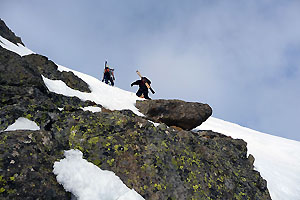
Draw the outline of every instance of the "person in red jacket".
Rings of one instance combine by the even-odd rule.
[[[139,88],[136,94],[138,97],[142,97],[142,98],[144,97],[146,99],[151,99],[148,95],[148,89],[146,85],[146,83],[148,83],[150,87],[151,82],[148,78],[144,77],[141,77],[141,80],[138,80],[132,83],[131,84],[131,88],[134,85],[139,85]]]
[[[115,81],[114,73],[114,69],[110,69],[106,63],[105,64],[105,68],[104,70],[102,82],[106,81],[105,82],[107,85],[109,82],[110,81],[111,86],[114,86],[114,79]]]

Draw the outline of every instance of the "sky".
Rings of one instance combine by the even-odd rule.
[[[159,1],[133,0],[122,1],[118,0],[92,0],[88,1],[70,0],[61,1],[15,0],[0,0],[0,18],[19,36],[28,48],[47,57],[57,63],[101,79],[105,60],[115,69],[116,87],[133,92],[137,90],[136,86],[130,88],[130,83],[138,79],[136,69],[152,81],[152,87],[156,92],[151,98],[179,99],[210,104],[213,110],[213,116],[263,132],[299,141],[300,137],[298,129],[300,108],[299,104],[300,100],[300,1],[294,0],[233,0],[229,1],[193,0],[186,1],[172,0]]]

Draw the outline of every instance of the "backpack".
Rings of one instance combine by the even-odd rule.
[[[108,67],[106,67],[104,71],[104,75],[107,77],[112,77],[114,81],[115,78],[114,77],[114,69],[112,69]]]

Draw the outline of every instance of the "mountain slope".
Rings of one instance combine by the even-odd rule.
[[[235,124],[211,117],[200,126],[195,129],[198,130],[212,130],[235,138],[244,139],[247,143],[248,153],[254,155],[255,159],[254,166],[268,182],[268,186],[272,199],[284,199],[288,200],[293,199],[300,199],[300,188],[298,187],[300,183],[300,142],[266,134],[240,126]]]
[[[147,199],[164,199],[168,197],[176,199],[188,199],[192,197],[198,199],[210,197],[214,199],[247,198],[268,199],[268,193],[265,183],[252,168],[251,157],[247,158],[246,144],[240,140],[236,140],[208,131],[193,132],[180,131],[161,125],[157,127],[141,117],[143,115],[133,106],[138,98],[134,94],[117,88],[111,87],[90,76],[69,69],[58,65],[59,72],[69,71],[88,84],[91,92],[82,92],[71,88],[64,82],[60,80],[52,80],[42,75],[43,83],[38,82],[40,95],[36,96],[33,92],[29,97],[22,93],[13,103],[8,100],[2,101],[1,108],[2,112],[1,119],[5,124],[1,124],[0,129],[7,126],[20,116],[26,117],[38,123],[42,130],[35,132],[23,132],[24,136],[33,134],[37,141],[43,141],[38,135],[44,135],[55,150],[49,151],[42,150],[40,146],[35,148],[52,158],[46,160],[47,168],[53,164],[55,159],[62,158],[62,151],[71,148],[81,149],[87,159],[102,168],[114,171],[130,187],[134,188]],[[288,142],[284,139],[271,139],[248,129],[239,128],[235,125],[211,118],[197,129],[211,130],[222,133],[235,138],[242,138],[248,143],[250,151],[256,159],[255,168],[263,173],[263,177],[267,179],[272,199],[296,199],[300,197],[298,189],[289,186],[299,184],[299,157],[299,142]],[[23,56],[33,53],[25,47],[14,44],[0,37],[0,45],[4,48]],[[11,136],[18,137],[18,133],[6,132],[6,140],[2,144],[12,152],[5,151],[3,155],[7,155],[4,160],[10,158],[18,144]],[[96,113],[85,112],[79,109],[85,106],[96,106],[110,110],[121,110]],[[283,158],[265,152],[267,142],[259,145],[264,139],[273,143],[267,151],[272,153],[276,148]],[[16,106],[17,101],[23,101],[25,96],[29,106],[20,105]],[[8,166],[12,159],[8,159],[6,167],[13,172],[17,171]],[[4,145],[7,140],[14,142],[11,146]],[[285,144],[281,150],[277,148],[279,143]],[[43,97],[45,101],[31,102]],[[21,88],[22,84],[15,86],[9,85],[9,87]],[[9,173],[4,176],[5,183],[12,183],[5,178]],[[33,87],[28,89],[28,92],[37,90]],[[7,105],[11,106],[13,111],[6,109]],[[13,118],[5,118],[9,112]],[[287,181],[278,182],[278,177]],[[292,159],[296,167],[290,165]],[[42,167],[36,164],[34,169]],[[48,181],[53,183],[53,176]],[[133,112],[123,111],[127,108]],[[60,198],[64,199],[62,190]],[[7,187],[2,180],[3,188]],[[291,147],[291,151],[284,149]],[[7,87],[2,90],[7,92]],[[63,108],[62,112],[57,108]],[[3,54],[7,53],[2,49]],[[276,173],[283,173],[275,176]],[[42,161],[37,159],[37,163]]]
[[[272,199],[295,199],[300,198],[300,190],[298,186],[300,183],[300,161],[300,142],[287,139],[266,134],[246,128],[238,126],[238,125],[211,117],[203,124],[194,130],[210,130],[221,133],[234,138],[246,140],[249,154],[254,155],[255,159],[254,165],[256,170],[262,173],[262,175],[268,182],[268,186]],[[73,71],[74,73],[88,82],[96,88],[97,84],[96,82],[92,83],[89,80],[93,77],[84,77],[79,73]],[[112,109],[118,110],[123,108],[108,104],[101,104],[106,105]],[[59,68],[62,70],[71,70],[66,68]],[[123,102],[121,103],[125,106],[127,103]],[[135,106],[132,110],[136,112]],[[53,89],[52,92],[59,92]],[[132,102],[128,102],[128,105],[132,104]],[[111,91],[116,88],[110,88]],[[112,95],[107,94],[109,98]],[[57,86],[53,87],[50,88],[58,88]],[[125,107],[130,109],[130,106]],[[48,86],[51,85],[50,81]],[[128,96],[134,95],[133,93]],[[52,82],[52,84],[56,84]]]

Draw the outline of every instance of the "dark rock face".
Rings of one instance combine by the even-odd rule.
[[[166,124],[169,126],[176,126],[186,130],[190,130],[200,125],[212,115],[212,111],[211,107],[207,104],[196,103],[192,102],[186,102],[179,100],[166,100],[160,99],[162,100],[157,100],[137,101],[136,106],[146,117],[155,122],[161,122]]]
[[[24,56],[24,58],[27,62],[33,66],[37,67],[38,71],[44,76],[49,79],[54,80],[61,80],[65,82],[70,88],[84,92],[91,92],[88,85],[78,77],[72,72],[67,72],[65,71],[61,72],[57,70],[58,66],[53,62],[47,58],[47,57],[36,54],[30,54],[32,55],[28,55]]]
[[[51,198],[69,199],[69,194],[63,194],[63,190],[55,180],[51,172],[55,158],[62,159],[64,149],[80,149],[84,154],[84,158],[103,169],[114,171],[128,187],[133,188],[146,199],[248,199],[270,199],[265,180],[262,179],[257,171],[253,170],[253,165],[246,155],[247,150],[245,141],[239,140],[234,140],[221,134],[208,131],[197,132],[183,131],[178,131],[172,128],[167,128],[164,124],[156,127],[147,120],[137,116],[130,111],[120,111],[96,113],[85,112],[80,110],[58,112],[47,131],[25,131],[5,132],[1,133],[0,144],[1,157],[0,164],[3,174],[1,186],[4,190],[0,195],[1,199],[15,199],[21,194],[27,198],[37,199],[37,193],[41,194],[40,199]],[[23,190],[20,185],[30,184],[36,187],[31,187],[32,193]]]
[[[83,152],[84,158],[101,168],[115,172],[129,188],[133,188],[146,199],[156,200],[161,199],[171,200],[178,199],[271,199],[268,191],[266,182],[253,167],[254,156],[247,157],[246,143],[241,140],[235,140],[218,133],[207,131],[194,132],[169,128],[164,123],[156,127],[146,119],[135,115],[131,110],[111,111],[105,109],[100,113],[93,113],[81,110],[80,106],[92,106],[97,104],[89,101],[82,101],[75,97],[67,97],[49,92],[42,80],[41,72],[52,78],[52,74],[41,66],[47,66],[55,73],[55,67],[43,57],[23,58],[0,47],[0,169],[0,199],[6,200],[15,199],[54,199],[67,200],[71,199],[71,194],[65,191],[62,186],[57,183],[55,176],[52,172],[54,162],[63,158],[63,150],[78,149]],[[40,127],[41,131],[18,131],[2,132],[19,117],[25,117],[37,123]],[[35,65],[40,61],[43,65]]]
[[[1,160],[0,165],[1,169],[0,184],[0,199],[71,199],[70,193],[65,192],[62,186],[57,183],[55,175],[52,172],[53,163],[62,156],[58,150],[57,152],[58,147],[50,132],[42,131],[16,131],[12,132],[0,133],[0,156]]]
[[[58,107],[62,108],[66,106],[73,106],[78,107],[92,106],[96,104],[90,101],[84,102],[76,97],[67,97],[49,92],[42,79],[41,74],[44,70],[47,75],[47,69],[50,71],[54,71],[54,69],[47,68],[49,66],[41,65],[35,65],[36,63],[27,62],[27,59],[5,49],[0,47],[0,107],[1,105],[0,114],[0,130],[5,129],[10,124],[14,122],[18,117],[35,116],[38,123],[48,123],[51,121],[48,112],[58,111]],[[76,88],[80,88],[81,84],[78,84]],[[75,80],[79,79],[78,77],[73,79]],[[36,55],[34,56],[38,57],[40,56]]]
[[[24,45],[21,40],[21,38],[16,36],[6,25],[4,21],[0,18],[0,35],[6,39],[14,43],[15,44],[19,43],[23,45],[24,47]]]
[[[33,66],[28,63],[20,56],[1,47],[0,50],[0,83],[3,87],[4,85],[15,86],[32,86],[45,90],[46,87],[38,70]]]
[[[10,124],[19,117],[24,115],[24,113],[32,109],[32,105],[40,110],[52,110],[56,108],[46,95],[48,91],[37,69],[30,65],[22,59],[22,57],[12,52],[5,50],[7,49],[0,48],[0,96],[1,100],[0,103],[1,107],[0,112],[1,121],[0,126],[0,130],[4,129],[8,124]]]

